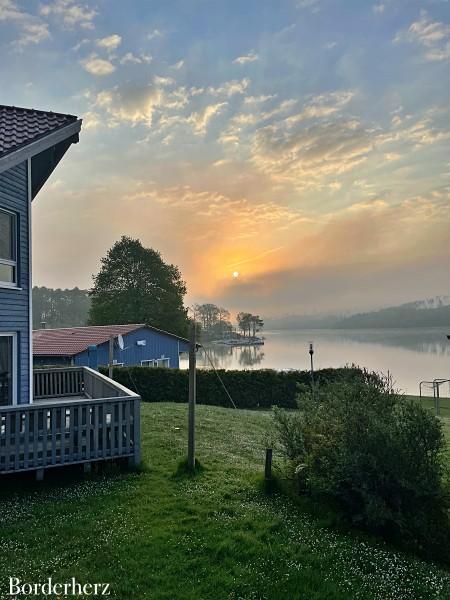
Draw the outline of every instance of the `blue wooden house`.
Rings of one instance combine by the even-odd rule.
[[[96,326],[54,329],[41,329],[33,331],[33,352],[35,365],[56,365],[79,366],[109,365],[110,340],[112,340],[113,356],[113,364],[117,366],[141,366],[157,368],[179,368],[179,361],[180,353],[189,351],[189,340],[144,324]]]
[[[74,367],[33,372],[32,336],[31,203],[71,145],[79,141],[81,120],[72,115],[41,111],[0,105],[0,474],[34,469],[41,478],[45,468],[66,464],[83,463],[89,466],[91,462],[108,458],[125,457],[134,462],[139,462],[139,396],[87,367]]]

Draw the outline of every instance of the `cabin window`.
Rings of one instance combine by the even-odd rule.
[[[15,214],[0,209],[0,284],[17,285],[17,218]]]
[[[16,402],[16,360],[16,338],[15,334],[0,334],[0,406],[5,406],[17,403]]]
[[[170,359],[168,358],[161,358],[156,361],[157,363],[157,367],[162,368],[169,368],[170,364]]]
[[[141,366],[152,367],[156,367],[156,361],[155,361],[152,359],[148,360],[141,360]]]

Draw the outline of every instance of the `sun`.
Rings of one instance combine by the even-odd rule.
[[[232,274],[232,277],[236,279],[237,278],[239,277],[240,273],[238,271],[234,271]]]

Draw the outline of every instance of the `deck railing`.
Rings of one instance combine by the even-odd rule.
[[[57,397],[80,396],[84,395],[84,371],[82,367],[74,367],[72,368],[63,368],[43,369],[34,371],[33,375],[34,389],[34,399],[41,399]]]
[[[34,375],[37,394],[34,404],[20,406],[0,407],[0,474],[19,471],[36,470],[40,472],[49,467],[126,457],[136,465],[140,460],[140,397],[121,385],[88,368],[62,370],[36,371]],[[61,392],[57,398],[56,389]],[[73,398],[74,394],[83,398]]]

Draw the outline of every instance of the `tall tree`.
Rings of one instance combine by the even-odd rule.
[[[101,270],[94,278],[94,286],[90,292],[91,304],[89,323],[93,325],[143,323],[181,335],[186,336],[188,331],[187,311],[182,303],[186,292],[186,287],[178,267],[164,262],[159,252],[152,249],[143,247],[139,240],[124,236],[116,242],[101,261]]]
[[[260,317],[259,315],[251,315],[250,321],[252,329],[252,333],[253,337],[256,337],[256,333],[260,331],[263,327],[264,326],[264,322]]]
[[[239,329],[243,332],[244,336],[248,333],[249,337],[250,336],[251,328],[251,320],[252,316],[251,313],[241,312],[237,314],[237,321]]]

